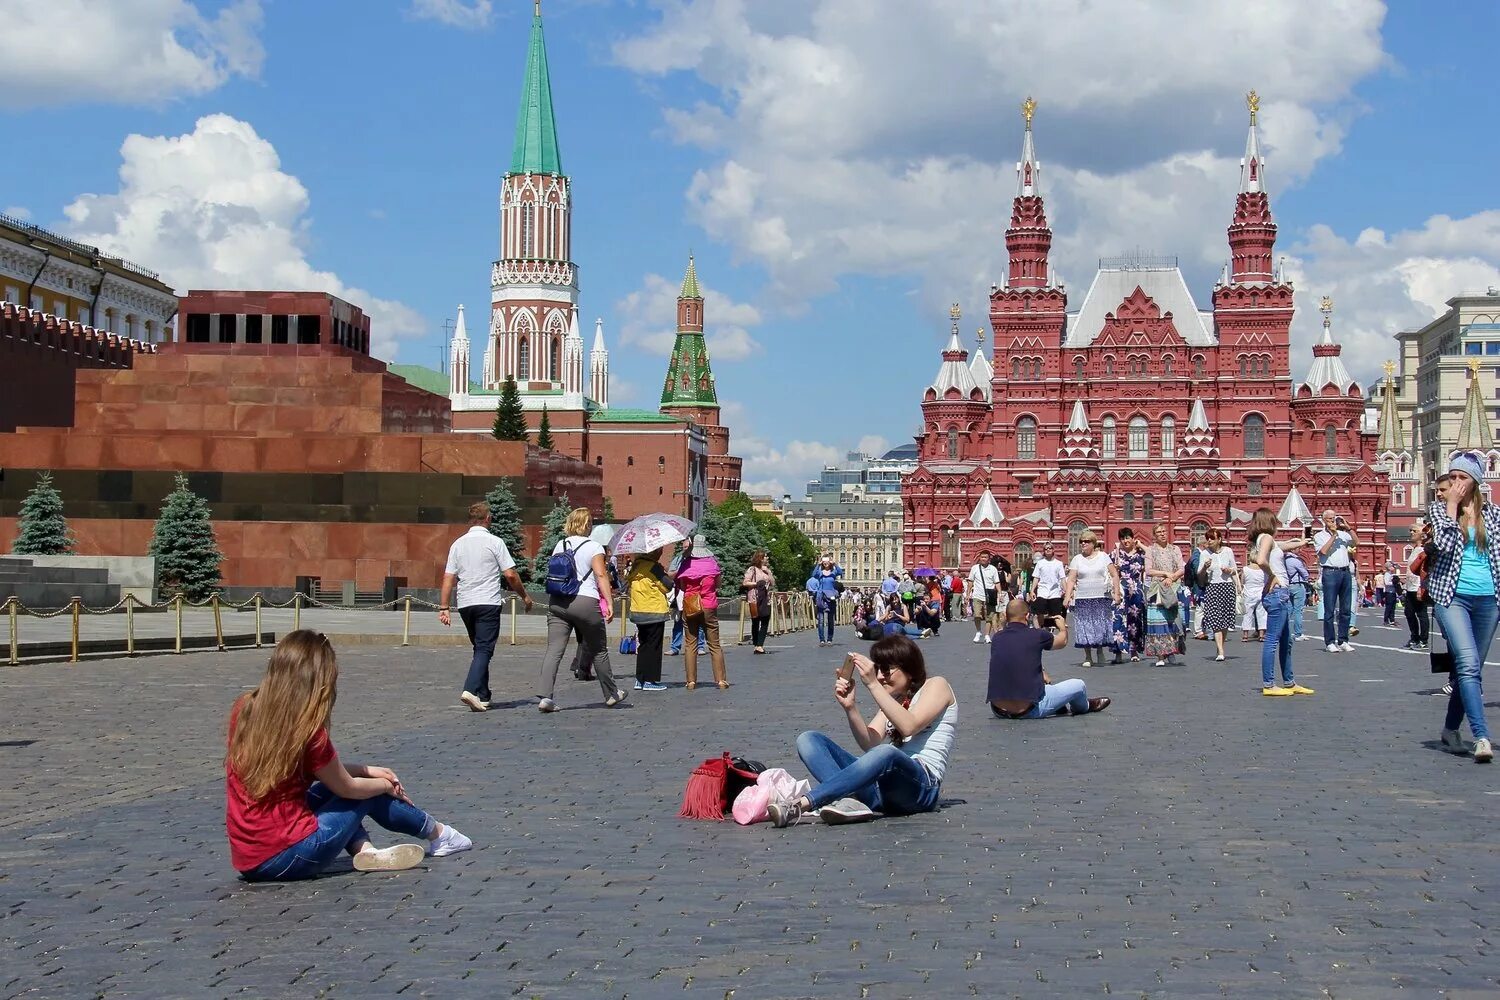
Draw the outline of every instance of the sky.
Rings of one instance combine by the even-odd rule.
[[[1386,6],[1376,0],[1201,0],[1051,0],[544,0],[543,12],[563,167],[572,179],[583,327],[604,319],[615,405],[655,406],[670,347],[677,291],[689,252],[697,258],[716,382],[748,492],[797,495],[821,464],[910,441],[957,301],[967,344],[984,322],[988,285],[1004,276],[1004,245],[1027,94],[1038,102],[1034,131],[1058,271],[1076,309],[1101,257],[1136,251],[1177,255],[1201,309],[1223,262],[1247,120],[1243,93],[1256,88],[1278,249],[1298,290],[1292,372],[1309,367],[1321,295],[1335,298],[1334,329],[1352,373],[1368,386],[1395,351],[1391,335],[1439,315],[1452,294],[1500,285],[1500,130],[1493,127],[1492,41],[1500,27],[1500,5],[1488,0]],[[522,0],[0,0],[0,120],[10,141],[0,164],[0,210],[97,245],[156,270],[175,288],[321,288],[370,312],[377,355],[437,367],[458,305],[466,304],[471,338],[487,312],[489,266],[498,254],[497,193],[510,156],[533,2]]]

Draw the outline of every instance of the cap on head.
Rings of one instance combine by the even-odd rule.
[[[1477,485],[1484,481],[1484,469],[1478,457],[1472,453],[1465,453],[1450,459],[1448,473],[1460,472],[1471,477]]]

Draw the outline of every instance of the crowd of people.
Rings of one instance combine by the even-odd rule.
[[[1185,556],[1158,524],[1146,546],[1126,527],[1108,553],[1091,530],[1078,535],[1078,550],[1065,565],[1045,542],[1038,559],[1014,565],[997,553],[982,551],[966,576],[950,570],[892,571],[877,589],[846,588],[833,555],[823,554],[805,584],[815,603],[820,647],[832,644],[839,602],[853,602],[856,631],[874,641],[868,655],[849,652],[831,690],[862,753],[855,755],[821,732],[803,732],[795,749],[815,782],[808,792],[771,802],[768,817],[780,828],[812,816],[836,824],[936,809],[955,746],[958,712],[952,685],[929,673],[916,638],[934,635],[957,613],[974,621],[974,642],[989,645],[988,707],[998,719],[1025,720],[1103,712],[1112,700],[1089,695],[1083,679],[1053,680],[1042,661],[1047,651],[1082,649],[1083,667],[1152,657],[1163,668],[1184,652],[1189,636],[1214,640],[1214,661],[1225,660],[1225,642],[1239,620],[1242,641],[1260,641],[1262,694],[1281,698],[1313,695],[1294,675],[1294,645],[1303,639],[1304,607],[1320,607],[1327,653],[1354,652],[1358,533],[1346,517],[1326,510],[1317,525],[1300,531],[1281,525],[1268,507],[1251,515],[1243,566],[1215,527]],[[357,871],[399,870],[472,848],[471,839],[417,807],[390,768],[342,763],[329,737],[338,681],[337,659],[326,636],[300,629],[279,641],[260,683],[230,707],[225,763],[227,828],[232,864],[250,882],[313,878],[346,853]],[[1460,454],[1440,479],[1408,564],[1387,563],[1369,584],[1386,627],[1397,627],[1395,610],[1403,609],[1413,651],[1428,649],[1433,614],[1445,647],[1432,662],[1448,669],[1447,700],[1438,746],[1482,763],[1494,759],[1482,693],[1482,666],[1500,620],[1500,509],[1484,498],[1482,459]],[[638,638],[636,690],[659,690],[666,622],[685,635],[686,688],[696,688],[696,659],[707,652],[718,688],[728,688],[717,613],[719,564],[700,538],[686,540],[668,566],[660,549],[635,555],[618,583],[586,509],[573,510],[548,564],[548,645],[540,670],[537,708],[553,712],[556,677],[568,638],[579,640],[575,672],[596,678],[610,708],[629,697],[612,672],[606,634],[617,586],[627,591]],[[488,670],[498,632],[503,587],[532,606],[505,545],[488,531],[489,510],[476,503],[469,530],[453,544],[444,571],[439,616],[445,625],[456,606],[474,648],[460,701],[475,712],[489,710]],[[775,578],[759,552],[742,577],[755,653],[762,654]],[[423,842],[375,847],[364,821]],[[861,685],[875,707],[867,719],[856,704]],[[1473,741],[1467,745],[1459,729],[1467,721]]]

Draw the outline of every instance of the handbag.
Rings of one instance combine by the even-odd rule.
[[[1441,649],[1437,648],[1439,643],[1433,642],[1429,654],[1429,660],[1430,672],[1434,674],[1450,674],[1456,669],[1456,660],[1446,639],[1439,631],[1434,630],[1434,636],[1441,639]]]
[[[725,814],[743,789],[755,783],[765,767],[761,762],[733,757],[726,750],[719,757],[706,759],[691,772],[687,783],[678,816],[682,818],[718,821],[722,822]]]
[[[696,592],[684,593],[683,600],[683,612],[684,616],[692,616],[701,615],[703,612],[702,595]]]
[[[638,637],[635,635],[629,635],[621,638],[619,645],[619,652],[623,655],[635,655],[638,651]]]

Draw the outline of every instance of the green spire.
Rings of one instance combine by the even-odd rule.
[[[562,174],[540,10],[539,2],[533,19],[529,42],[526,72],[522,90],[510,173]]]
[[[661,408],[665,410],[674,407],[718,407],[715,382],[711,369],[704,336],[701,332],[678,330],[661,399]]]
[[[688,267],[682,285],[680,297],[697,299],[702,297],[699,288],[693,256],[690,254]]]

